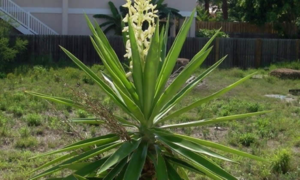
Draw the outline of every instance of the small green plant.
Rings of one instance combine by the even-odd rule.
[[[94,85],[96,83],[93,81],[94,80],[89,77],[84,75],[82,79],[83,83],[91,85]]]
[[[19,131],[21,137],[24,138],[28,138],[31,134],[31,132],[29,128],[27,127],[22,127]]]
[[[82,118],[71,120],[73,122],[100,125],[94,128],[106,128],[110,133],[101,136],[92,132],[96,137],[80,141],[55,151],[36,156],[40,157],[48,155],[61,154],[59,158],[39,167],[35,171],[40,170],[53,165],[49,170],[43,171],[31,178],[36,179],[67,169],[72,170],[77,167],[70,175],[62,178],[70,178],[81,179],[94,178],[135,180],[142,179],[155,179],[159,180],[174,179],[180,179],[187,176],[185,169],[212,179],[237,179],[218,165],[210,157],[230,162],[231,160],[213,151],[229,153],[261,161],[266,161],[259,157],[213,142],[176,133],[170,130],[176,128],[191,128],[229,121],[266,113],[268,111],[236,115],[179,123],[173,122],[177,117],[222,95],[243,82],[251,78],[253,74],[249,75],[225,88],[213,94],[194,101],[177,109],[173,109],[185,97],[207,76],[222,63],[225,57],[204,71],[188,84],[184,84],[204,61],[212,50],[210,46],[219,31],[207,43],[176,78],[169,85],[167,84],[193,21],[195,10],[185,22],[168,53],[167,51],[168,31],[161,31],[156,21],[155,6],[148,0],[134,1],[134,5],[128,0],[124,6],[130,11],[124,21],[129,24],[123,28],[126,47],[125,57],[129,59],[129,72],[126,72],[108,41],[104,33],[98,25],[94,26],[86,15],[87,22],[92,33],[91,41],[102,60],[108,73],[102,73],[100,77],[66,49],[61,48],[79,68],[101,88],[123,113],[129,115],[129,119],[122,118],[98,101],[79,91],[76,100],[50,96],[33,92],[26,92],[32,95],[76,108],[84,110],[94,115],[94,118]],[[145,29],[141,28],[146,20],[149,26]],[[100,160],[97,156],[105,154]],[[178,173],[177,169],[183,170]]]
[[[239,142],[244,146],[249,147],[249,146],[257,141],[257,138],[254,134],[250,133],[245,133],[247,134],[243,134],[239,136]]]
[[[283,150],[279,150],[273,159],[272,164],[272,168],[273,172],[277,173],[281,173],[285,174],[290,171],[291,165],[291,152],[285,149],[281,149]]]
[[[24,117],[24,118],[27,123],[28,126],[38,126],[42,125],[42,119],[41,115],[37,114],[29,114]]]
[[[10,108],[9,106],[8,112],[14,113],[12,114],[16,117],[20,117],[23,116],[24,112],[23,108],[19,106],[11,106]]]
[[[26,138],[21,138],[16,141],[15,146],[16,148],[23,149],[36,147],[38,144],[38,142],[36,138],[32,137],[28,137]]]
[[[207,29],[201,29],[197,31],[196,36],[199,37],[211,38],[216,34],[217,37],[220,38],[229,38],[229,35],[224,32],[214,29],[211,30]]]
[[[77,112],[77,116],[80,118],[87,118],[88,117],[88,113],[86,111],[82,110],[78,110]]]

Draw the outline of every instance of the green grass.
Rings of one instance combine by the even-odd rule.
[[[107,133],[99,126],[78,125],[70,123],[66,120],[76,117],[93,117],[89,113],[62,105],[59,105],[24,94],[24,90],[33,91],[80,100],[73,92],[87,93],[93,98],[98,100],[113,112],[123,116],[122,112],[115,108],[111,100],[99,91],[98,86],[90,81],[83,72],[71,67],[55,69],[38,66],[29,69],[19,68],[0,80],[0,180],[21,180],[26,179],[30,176],[29,171],[55,157],[48,157],[30,160],[29,158],[41,153],[60,148],[82,138],[91,137]],[[300,176],[299,166],[300,158],[300,111],[299,96],[295,102],[287,102],[277,99],[265,97],[266,94],[279,94],[286,95],[289,89],[299,88],[300,80],[283,80],[267,76],[260,79],[251,79],[218,99],[196,108],[190,112],[182,115],[172,122],[185,122],[191,120],[197,120],[214,117],[266,110],[274,110],[273,112],[265,115],[202,127],[179,129],[173,130],[178,132],[224,144],[268,159],[269,163],[263,163],[225,154],[236,161],[240,164],[232,164],[216,160],[218,164],[242,179],[252,180],[263,179],[274,179],[293,180]],[[257,70],[251,70],[245,71],[235,68],[230,70],[218,69],[204,80],[203,84],[193,90],[189,97],[181,102],[177,108],[182,107],[189,103],[206,96]],[[96,65],[91,68],[97,73],[103,70],[102,66]],[[206,179],[190,173],[191,179]],[[261,75],[268,75],[269,71],[263,70],[258,70]],[[200,69],[198,73],[204,70]],[[274,69],[273,65],[270,70]]]

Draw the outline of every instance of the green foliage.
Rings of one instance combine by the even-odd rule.
[[[240,143],[245,146],[248,147],[252,144],[256,142],[257,141],[257,137],[253,134],[251,133],[248,133],[240,135],[239,140]]]
[[[231,20],[255,23],[255,24],[262,25],[266,23],[273,23],[275,28],[281,36],[287,36],[287,29],[283,29],[281,23],[296,23],[297,19],[300,15],[300,5],[298,0],[288,0],[284,1],[280,0],[234,0],[228,1],[229,5],[229,12]]]
[[[154,179],[163,180],[167,178],[172,179],[181,179],[180,174],[184,175],[183,171],[177,172],[177,167],[214,179],[237,179],[217,164],[212,158],[222,161],[234,162],[232,160],[217,153],[222,152],[245,157],[260,161],[266,161],[261,158],[217,143],[176,133],[168,129],[179,128],[195,128],[249,117],[267,113],[267,111],[218,117],[213,116],[205,120],[190,121],[177,124],[172,120],[193,109],[219,97],[252,77],[253,73],[247,76],[215,93],[198,99],[194,99],[183,107],[173,108],[181,101],[206,77],[222,63],[225,57],[219,60],[213,65],[197,75],[195,79],[188,84],[184,84],[204,61],[212,50],[210,46],[218,34],[219,30],[196,55],[180,74],[168,86],[167,84],[193,21],[195,10],[185,22],[168,53],[160,50],[167,48],[167,31],[160,32],[158,23],[152,37],[150,47],[144,61],[137,44],[136,33],[130,21],[128,34],[132,52],[131,60],[133,67],[130,71],[133,77],[129,77],[109,43],[102,30],[98,27],[94,27],[86,16],[88,24],[93,35],[91,40],[107,71],[99,76],[67,50],[62,48],[69,58],[95,82],[119,108],[119,109],[130,118],[124,119],[99,102],[94,101],[83,95],[81,101],[74,101],[70,99],[52,96],[26,91],[28,94],[61,104],[87,111],[98,118],[82,118],[73,120],[73,122],[102,125],[110,132],[106,135],[96,136],[96,132],[91,134],[96,137],[74,143],[61,149],[36,156],[41,157],[49,155],[60,154],[61,156],[39,167],[34,171],[39,171],[32,179],[36,179],[64,170],[73,170],[71,175],[65,178],[82,177],[91,177],[109,179]],[[249,135],[244,140],[251,144],[251,139]],[[52,166],[44,172],[39,170]],[[101,159],[96,158],[104,153]],[[141,173],[146,171],[151,173]]]
[[[17,117],[21,117],[24,113],[24,111],[22,107],[15,105],[13,106],[12,106],[8,108],[8,112],[13,113],[13,115]]]
[[[212,38],[216,33],[217,35],[217,37],[220,38],[229,38],[229,35],[224,32],[216,30],[217,29],[208,30],[210,29],[200,29],[196,34],[197,37],[199,37]]]
[[[114,34],[117,35],[122,35],[122,27],[121,23],[122,21],[122,17],[125,17],[126,13],[126,9],[121,6],[120,5],[119,12],[114,3],[110,1],[108,3],[112,14],[111,16],[104,14],[97,14],[92,17],[96,18],[103,19],[107,21],[101,24],[100,25],[101,29],[102,28],[106,27],[104,31],[105,34],[112,30],[114,30]]]
[[[10,40],[9,36],[12,28],[10,24],[5,21],[0,20],[0,69],[2,72],[8,63],[13,61],[17,55],[18,54],[25,50],[28,43],[28,41],[18,38],[14,41]],[[6,16],[4,15],[0,13],[0,16]]]
[[[197,8],[197,20],[200,21],[209,21],[207,22],[214,21],[221,21],[222,19],[222,14],[219,12],[216,13],[216,16],[212,16],[205,10],[203,6],[199,6],[195,7]]]
[[[156,8],[158,11],[159,20],[160,19],[167,19],[169,15],[170,17],[170,19],[178,18],[182,18],[182,17],[179,10],[174,8],[168,7],[168,4],[164,4],[164,0],[151,0],[151,4],[153,4],[157,6]]]
[[[38,114],[29,114],[24,117],[24,118],[27,123],[28,126],[38,126],[42,125],[42,117]]]
[[[285,149],[281,149],[283,150],[279,150],[275,156],[272,161],[272,170],[277,173],[284,173],[282,174],[288,173],[291,167],[291,152]]]
[[[121,6],[119,7],[119,11],[116,7],[113,2],[109,1],[108,3],[112,14],[111,16],[104,14],[97,14],[92,17],[106,20],[104,23],[100,24],[101,29],[102,28],[106,28],[102,31],[106,34],[110,31],[113,30],[115,35],[117,35],[121,36],[122,34],[122,22],[123,18],[127,15],[128,11],[127,9]],[[182,17],[178,10],[174,8],[168,7],[168,5],[164,4],[164,0],[151,0],[151,3],[157,5],[156,10],[157,8],[158,12],[159,19],[167,19],[168,16],[170,16],[170,19],[178,18],[182,18]],[[145,26],[147,26],[146,23]]]
[[[36,138],[32,137],[28,137],[26,138],[22,138],[16,141],[18,142],[15,143],[15,147],[20,149],[33,148],[38,145],[38,142]]]
[[[88,117],[88,113],[86,111],[82,110],[78,110],[77,112],[77,116],[80,118],[87,118]]]

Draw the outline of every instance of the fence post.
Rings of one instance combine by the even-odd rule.
[[[220,39],[218,38],[216,38],[215,43],[215,48],[216,46],[215,51],[215,61],[216,63],[219,59],[220,49],[220,41],[219,43]]]
[[[257,67],[258,69],[261,65],[261,61],[262,49],[262,41],[261,39],[257,39],[256,42],[255,57],[256,64],[255,62],[256,69]]]

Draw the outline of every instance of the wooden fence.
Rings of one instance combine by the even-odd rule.
[[[223,56],[228,55],[228,56],[221,66],[224,68],[238,67],[242,68],[265,67],[272,63],[284,61],[292,61],[300,58],[300,40],[294,39],[257,39],[224,38],[220,39],[216,39],[212,44],[214,47],[204,64],[207,66],[211,65]],[[26,52],[19,56],[19,61],[25,62],[29,59],[35,59],[39,61],[40,57],[46,56],[57,62],[68,59],[59,47],[60,45],[66,48],[86,64],[90,64],[101,63],[101,61],[91,44],[89,37],[85,36],[34,36],[22,35],[20,36],[13,36],[12,38],[18,37],[23,39],[27,39],[29,42]],[[191,59],[205,44],[209,40],[206,38],[187,38],[179,57]],[[121,37],[109,37],[109,40],[113,48],[116,52],[121,61],[123,61],[123,57],[125,50]],[[174,41],[174,38],[169,38],[168,49]]]
[[[196,28],[196,30],[203,29],[218,29],[222,27],[222,31],[223,31],[229,34],[249,34],[256,35],[254,34],[271,35],[277,35],[278,32],[274,29],[273,24],[269,23],[260,26],[253,24],[249,23],[237,22],[209,22],[197,21]],[[298,34],[298,29],[296,25],[291,23],[282,23],[280,26],[286,34],[290,36],[294,36]]]

